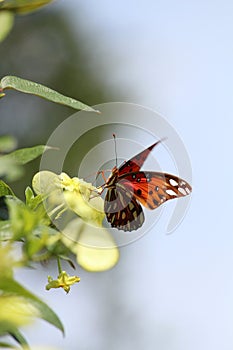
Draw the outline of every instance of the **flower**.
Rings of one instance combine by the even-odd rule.
[[[68,293],[70,290],[70,286],[80,281],[80,277],[76,276],[70,276],[65,272],[67,271],[62,271],[58,276],[56,280],[52,280],[54,279],[50,276],[48,276],[48,282],[49,282],[46,286],[46,290],[50,290],[52,288],[63,288],[66,293]]]
[[[78,177],[70,178],[66,173],[62,173],[58,176],[61,180],[61,185],[63,189],[63,194],[66,202],[70,209],[74,211],[78,215],[85,221],[92,225],[100,227],[102,226],[102,222],[105,216],[104,212],[103,203],[103,199],[99,195],[99,190],[90,183],[85,182],[83,179],[76,178]]]
[[[100,190],[95,187],[90,183],[88,183],[83,180],[76,177],[71,178],[64,172],[58,175],[49,171],[41,171],[34,176],[32,183],[33,188],[36,194],[40,195],[44,195],[49,203],[45,204],[47,208],[51,209],[51,205],[58,208],[61,204],[65,205],[75,213],[83,220],[94,226],[102,227],[102,222],[105,216],[104,211],[103,199],[100,196]]]
[[[52,221],[62,234],[61,241],[76,257],[78,264],[86,270],[93,272],[104,271],[110,269],[116,265],[119,259],[119,252],[116,242],[112,236],[102,224],[105,216],[104,209],[104,202],[100,195],[102,190],[83,180],[76,177],[71,178],[64,172],[58,175],[49,171],[41,171],[34,176],[32,184],[33,188],[37,195],[43,195],[46,199],[45,204],[48,214],[51,213],[51,218],[56,213],[56,218]],[[48,288],[57,288],[62,286],[50,278]],[[65,212],[64,218],[64,222],[62,215]]]

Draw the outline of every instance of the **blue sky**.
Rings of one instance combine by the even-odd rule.
[[[40,323],[37,333],[44,342],[55,345],[60,349],[76,350],[79,344],[81,349],[110,349],[157,350],[233,350],[233,238],[231,217],[232,213],[232,162],[233,100],[232,96],[233,76],[233,1],[227,1],[132,1],[96,1],[58,0],[53,6],[67,11],[74,26],[81,16],[82,30],[91,39],[95,37],[95,45],[90,41],[93,57],[109,87],[125,92],[125,100],[144,105],[161,113],[178,132],[186,147],[192,163],[193,177],[193,195],[189,210],[183,222],[171,236],[164,233],[171,207],[167,207],[155,229],[141,239],[121,250],[122,259],[115,269],[106,273],[94,275],[82,272],[82,281],[68,297],[55,292],[46,293],[46,299],[51,303],[66,325],[67,335],[64,341],[56,331],[50,330],[50,338],[43,336],[45,327]],[[38,276],[32,277],[29,272],[25,272],[33,286]],[[113,322],[100,327],[111,313]],[[41,277],[46,278],[47,272],[41,271]]]

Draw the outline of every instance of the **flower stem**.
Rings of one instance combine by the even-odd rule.
[[[57,257],[57,262],[59,275],[62,271],[61,262],[59,257]]]

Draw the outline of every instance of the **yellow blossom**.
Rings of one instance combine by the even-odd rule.
[[[46,286],[46,290],[50,290],[52,288],[63,288],[67,294],[70,290],[70,286],[80,281],[80,277],[76,276],[70,276],[64,271],[62,271],[58,276],[56,280],[52,280],[54,279],[50,276],[48,276],[48,282],[49,282]]]
[[[85,221],[92,225],[100,227],[105,216],[103,200],[100,196],[100,191],[90,183],[88,183],[83,180],[76,177],[71,178],[65,173],[57,175],[49,171],[41,171],[34,176],[32,183],[34,191],[38,194],[49,196],[50,200],[50,204],[59,205],[63,202],[65,204],[74,212]]]
[[[119,252],[114,239],[107,229],[103,227],[102,223],[105,217],[104,208],[104,201],[100,195],[101,191],[90,183],[76,177],[70,178],[65,172],[58,175],[48,171],[41,171],[34,176],[33,181],[33,189],[38,194],[46,195],[47,201],[53,206],[68,209],[72,212],[78,215],[78,217],[71,216],[71,219],[63,225],[61,229],[62,235],[61,239],[64,245],[72,251],[76,256],[78,264],[88,271],[94,272],[107,270],[116,265],[119,259]],[[50,279],[47,288],[56,288],[63,287],[61,279],[54,281]]]

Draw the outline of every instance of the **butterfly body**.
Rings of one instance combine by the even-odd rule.
[[[143,224],[145,219],[141,204],[149,209],[154,209],[158,207],[166,201],[170,199],[186,196],[191,193],[191,186],[184,180],[174,175],[160,172],[146,171],[139,171],[151,151],[160,141],[158,141],[129,160],[121,165],[119,169],[115,166],[112,170],[111,174],[107,180],[104,187],[107,188],[107,193],[105,198],[104,207],[107,219],[110,223],[112,227],[115,227],[120,230],[129,231],[137,230]]]

